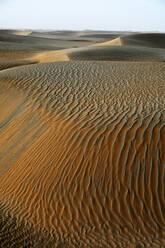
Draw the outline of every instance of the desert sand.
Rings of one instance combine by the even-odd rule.
[[[2,30],[0,34],[0,248],[36,247],[58,248],[81,247],[101,248],[116,247],[122,248],[165,247],[165,71],[165,34],[144,34],[86,31],[82,32],[64,31],[37,32],[32,31]]]

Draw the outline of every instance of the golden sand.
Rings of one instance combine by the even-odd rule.
[[[165,247],[165,201],[164,196],[165,156],[165,64],[157,61],[156,57],[148,63],[141,54],[138,62],[134,62],[135,54],[130,61],[111,61],[86,59],[100,50],[90,48],[66,49],[66,54],[68,61],[58,62],[57,55],[65,51],[38,51],[39,64],[22,66],[0,71],[0,218],[1,222],[0,239],[1,247],[103,247]],[[74,59],[74,52],[82,54]],[[54,63],[44,63],[50,60],[56,59]],[[160,49],[152,48],[158,53]],[[96,57],[101,57],[99,52]]]

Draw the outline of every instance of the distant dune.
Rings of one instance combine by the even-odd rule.
[[[104,46],[97,44],[97,46],[92,46],[88,47],[67,49],[53,52],[54,51],[44,52],[43,52],[36,54],[35,60],[39,62],[40,63],[49,62],[70,61],[80,60],[87,61],[85,60],[92,61],[137,61],[142,62],[146,61],[151,62],[164,62],[165,60],[165,49],[151,48],[138,47],[137,45],[136,47],[130,46],[108,46]]]
[[[161,48],[165,49],[165,34],[163,33],[142,33],[138,34],[134,34],[124,35],[113,40],[112,40],[99,44],[99,46],[110,46],[108,45],[117,46],[140,46],[144,47]]]
[[[94,46],[122,46],[123,45],[122,40],[119,36],[118,38],[112,39],[112,40],[97,44],[91,45]]]
[[[46,49],[46,46],[52,47],[54,43],[41,43],[42,38],[36,36],[36,48],[20,50],[15,49],[14,42],[19,43],[16,37],[12,33],[13,38],[2,40],[3,35],[0,34],[2,44],[13,43],[13,50],[6,50],[0,45],[1,62],[0,82],[0,247],[4,248],[35,247],[53,248],[88,247],[94,248],[125,247],[131,248],[150,247],[154,248],[165,247],[165,205],[164,190],[165,166],[165,83],[165,51],[160,45],[163,41],[154,46],[155,36],[146,39],[145,43],[146,47],[134,44],[118,46],[110,45],[103,46],[99,43],[95,46],[88,45],[84,47],[57,50]],[[31,46],[33,32],[21,37],[25,49],[28,37]],[[67,33],[49,32],[45,35],[60,35],[66,38]],[[143,34],[133,35],[129,37],[136,37],[136,42]],[[80,37],[81,33],[77,34],[70,32],[69,37],[76,35]],[[101,33],[93,33],[93,42],[95,35],[101,37]],[[122,34],[120,40],[127,39]],[[41,44],[45,49],[40,49]]]
[[[163,33],[146,33],[142,34],[135,34],[121,37],[122,43],[123,45],[140,46],[156,48],[165,48],[165,34]]]
[[[68,31],[60,32],[41,32],[43,33],[28,31],[3,30],[0,34],[0,70],[22,65],[39,63],[78,60],[82,60],[121,61],[138,61],[165,62],[165,53],[164,46],[165,34],[123,34],[118,38],[112,39],[120,33],[109,33],[111,34],[100,32],[101,33],[79,32]],[[110,38],[112,40],[101,43],[98,42],[93,44],[97,38],[98,36],[100,40]],[[90,37],[90,40],[86,39]]]
[[[165,61],[165,50],[163,49],[155,49],[139,47],[133,47],[129,46],[119,47],[108,46],[100,47],[98,46],[96,47],[87,48],[83,49],[75,50],[72,52],[68,52],[68,57],[72,60],[92,60],[113,61],[152,61]]]

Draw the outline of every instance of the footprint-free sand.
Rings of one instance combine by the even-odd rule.
[[[0,35],[0,174],[0,247],[5,248],[16,247],[59,247],[89,247],[93,248],[124,247],[132,248],[149,247],[165,247],[165,69],[165,63],[164,34],[133,34],[106,32],[47,32],[43,33],[28,31],[27,32],[5,30]],[[116,39],[123,40],[116,43]]]

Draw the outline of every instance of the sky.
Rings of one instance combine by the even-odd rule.
[[[88,29],[93,30],[126,31],[154,31],[165,32],[165,0],[0,0],[0,29],[33,29],[68,30],[86,30]]]

